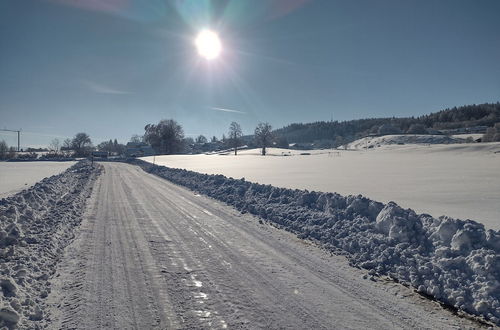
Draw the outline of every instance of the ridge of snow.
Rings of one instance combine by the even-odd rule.
[[[92,167],[87,160],[77,163],[62,173],[44,179],[33,186],[14,195],[0,200],[0,328],[41,328],[45,315],[45,299],[50,291],[50,279],[54,274],[56,265],[65,248],[72,240],[75,228],[80,224],[86,200],[90,195],[94,181],[100,172],[100,166]]]

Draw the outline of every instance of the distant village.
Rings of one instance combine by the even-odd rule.
[[[164,119],[155,124],[149,124],[145,126],[143,135],[134,135],[124,144],[112,139],[94,145],[89,135],[84,132],[77,133],[72,139],[68,138],[63,141],[56,138],[45,148],[21,148],[22,130],[0,129],[17,133],[17,145],[8,145],[4,140],[0,140],[0,160],[17,161],[42,160],[72,160],[85,157],[94,158],[127,158],[174,154],[228,153],[233,151],[236,156],[238,150],[260,148],[262,155],[266,155],[266,148],[272,147],[301,150],[347,148],[348,144],[359,139],[392,135],[415,136],[419,135],[432,136],[447,136],[451,139],[436,139],[445,143],[472,143],[500,141],[500,102],[490,104],[470,105],[443,110],[420,117],[396,118],[376,118],[362,119],[339,122],[335,121],[293,124],[274,130],[270,123],[264,122],[259,123],[252,134],[244,135],[239,123],[231,122],[226,133],[220,138],[214,136],[210,138],[200,135],[195,138],[185,136],[182,126],[173,119]],[[423,141],[429,141],[429,139],[419,139]],[[400,138],[398,144],[403,143]],[[458,136],[463,138],[452,138]]]

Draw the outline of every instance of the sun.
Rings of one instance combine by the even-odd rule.
[[[207,29],[200,31],[195,40],[195,45],[197,49],[199,55],[203,57],[208,60],[216,59],[220,55],[222,48],[221,42],[216,32]]]

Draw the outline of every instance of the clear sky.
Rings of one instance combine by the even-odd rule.
[[[220,136],[227,131],[231,121],[240,122],[245,134],[251,134],[258,121],[268,121],[276,128],[295,122],[309,122],[321,120],[344,120],[368,117],[415,116],[458,105],[500,101],[500,0],[275,0],[223,0],[219,1],[197,0],[0,0],[0,128],[23,129],[22,146],[46,145],[55,137],[70,137],[81,131],[88,132],[95,143],[112,138],[126,143],[132,134],[142,134],[146,124],[172,118],[182,125],[187,136]],[[211,61],[201,58],[196,51],[193,40],[202,28],[211,28],[219,34],[222,44],[221,56]],[[0,132],[0,138],[12,145],[16,143],[13,134]]]

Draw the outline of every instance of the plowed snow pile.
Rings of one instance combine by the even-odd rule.
[[[61,174],[46,178],[32,187],[13,196],[0,200],[0,327],[31,329],[41,328],[44,321],[44,300],[50,291],[50,279],[54,273],[56,264],[63,251],[64,247],[68,245],[73,237],[73,231],[80,223],[86,200],[90,193],[95,179],[100,171],[100,167],[91,167],[89,162],[79,162]]]
[[[445,217],[435,218],[425,214],[416,214],[412,209],[403,209],[394,203],[383,204],[358,195],[345,197],[335,193],[324,193],[273,187],[230,178],[220,175],[210,175],[179,169],[173,169],[140,161],[133,161],[145,170],[166,179],[232,205],[243,212],[249,212],[296,234],[300,237],[316,240],[332,251],[346,253],[354,265],[369,269],[371,274],[387,275],[398,281],[412,285],[420,292],[427,294],[442,302],[500,325],[500,231],[486,230],[482,224],[470,220],[464,221]]]

